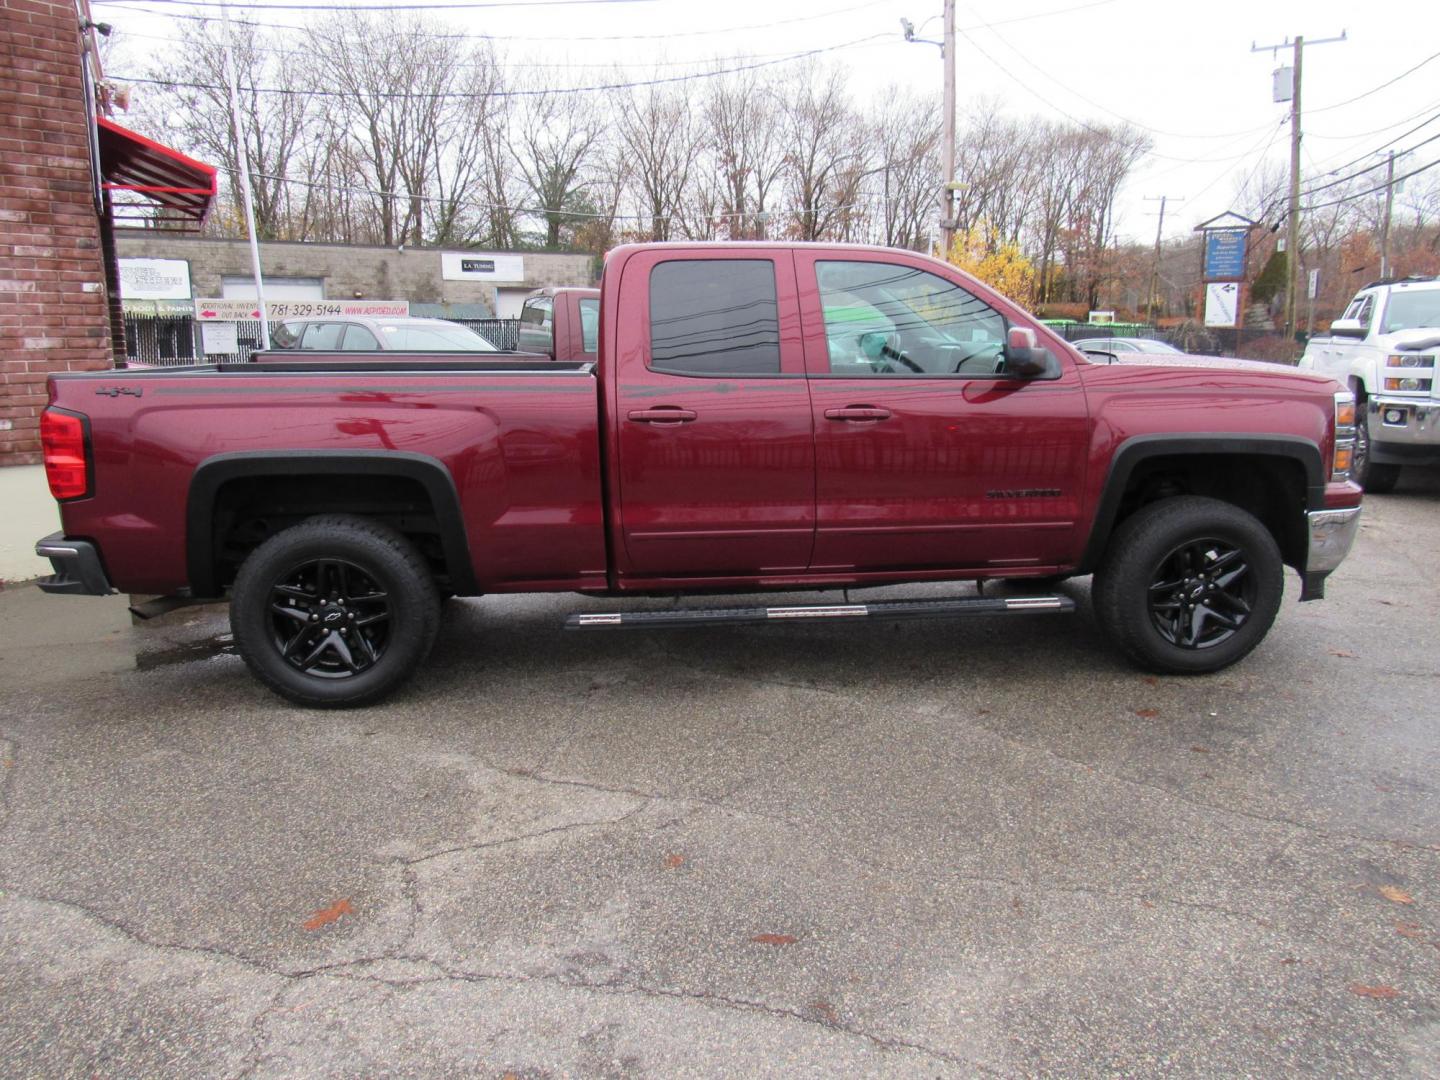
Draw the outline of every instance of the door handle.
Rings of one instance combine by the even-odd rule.
[[[862,422],[873,422],[888,419],[892,416],[891,411],[883,407],[863,406],[850,406],[850,407],[826,409],[824,415],[826,419],[841,421]]]
[[[643,423],[675,424],[697,420],[697,415],[695,411],[674,406],[658,406],[650,409],[634,410],[627,413],[627,420]]]

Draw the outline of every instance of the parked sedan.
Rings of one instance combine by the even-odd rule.
[[[318,319],[289,319],[271,328],[273,347],[278,350],[366,352],[389,351],[426,352],[430,351],[476,353],[498,351],[492,343],[466,326],[445,320],[428,318],[379,318],[355,316],[337,316]]]
[[[1175,354],[1183,352],[1161,340],[1148,338],[1088,338],[1076,340],[1070,343],[1082,351],[1093,351],[1120,355],[1134,353],[1158,353]]]

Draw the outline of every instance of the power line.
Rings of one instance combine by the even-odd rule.
[[[1349,175],[1310,188],[1302,192],[1302,196],[1307,196],[1341,185],[1375,170],[1383,164],[1378,162]],[[1396,151],[1397,155],[1407,155],[1430,143],[1440,140],[1440,133],[1424,140],[1405,150]],[[1384,150],[1385,146],[1369,153],[1366,157]]]
[[[1179,133],[1153,127],[1134,120],[1091,99],[1060,80],[1042,66],[1038,65],[1031,69],[1056,86],[1094,108],[1111,115],[1135,128],[1166,137],[1192,139],[1227,139],[1246,136],[1265,129],[1267,124],[1237,132],[1207,134]],[[990,24],[981,20],[981,26],[990,31],[999,42],[1021,59],[1026,59],[1024,53],[1011,43]],[[972,13],[979,19],[978,13],[971,9]]]
[[[641,3],[656,3],[660,0],[460,0],[454,3],[421,2],[409,3],[383,3],[374,5],[297,3],[286,2],[264,3],[253,0],[147,0],[148,3],[175,4],[192,7],[213,8],[225,7],[258,10],[333,11],[460,10],[524,7],[533,8],[626,4]]]
[[[1427,164],[1402,175],[1396,176],[1392,180],[1366,190],[1323,203],[1310,205],[1304,208],[1307,212],[1344,204],[1384,190],[1393,183],[1398,183],[1425,172],[1440,165],[1440,158]]]
[[[558,41],[635,41],[703,37],[751,31],[809,22],[890,4],[894,0],[866,0],[866,2],[809,15],[792,17],[758,24],[642,34],[578,35],[533,35],[442,33],[424,35],[440,39],[507,41],[539,41],[552,44]],[[169,11],[159,11],[139,5],[157,0],[93,0],[96,5],[119,6],[125,11],[207,23],[220,21],[218,16]],[[1055,17],[1112,3],[1117,0],[1090,0],[1084,3],[992,21],[990,27]],[[303,31],[313,28],[299,23],[270,23],[247,18],[236,21],[254,27]],[[978,25],[964,29],[981,29]]]
[[[551,43],[558,41],[627,41],[700,37],[764,29],[814,21],[877,6],[890,0],[866,0],[866,2],[815,14],[746,25],[664,33],[592,35],[505,35],[450,33],[427,34],[426,36],[441,39],[540,41]],[[138,0],[95,0],[98,5],[123,6],[124,10],[207,23],[220,21],[217,16],[157,10],[138,6]],[[290,23],[272,23],[251,19],[238,20],[253,27],[305,31],[314,27]]]
[[[1375,87],[1347,100],[1330,105],[1308,110],[1310,114],[1334,110],[1364,99],[1402,80],[1440,57],[1440,51],[1426,58],[1408,70]]]
[[[366,95],[371,98],[433,100],[445,99],[480,100],[495,98],[528,97],[610,91],[679,83],[764,68],[816,56],[899,36],[892,33],[872,35],[836,45],[821,47],[773,59],[702,72],[643,80],[572,87],[508,90],[487,92],[447,91],[441,92],[379,91]],[[342,98],[354,96],[343,90],[253,87],[241,87],[247,93],[267,94],[296,97],[331,97]],[[142,78],[114,75],[113,79],[118,82],[216,91],[225,89],[217,84]]]
[[[1341,135],[1323,134],[1312,131],[1307,134],[1313,139],[1322,139],[1327,141],[1356,140],[1384,133],[1440,108],[1440,101],[1434,101],[1409,116],[1402,118],[1368,131]]]
[[[554,63],[536,63],[525,61],[506,61],[504,67],[508,69],[542,69],[547,70],[585,68],[598,68],[607,70],[676,68],[742,61],[766,59],[790,55],[782,52],[766,53],[744,53],[718,57],[699,57],[686,60],[659,60],[626,64],[609,61]],[[126,30],[122,40],[139,39],[188,46],[202,44],[214,46],[215,42],[208,38],[174,38]],[[254,51],[269,56],[284,58],[303,57],[314,60],[315,52],[305,49],[287,49],[265,44],[255,44],[250,46]]]

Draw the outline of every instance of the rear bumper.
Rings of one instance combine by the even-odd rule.
[[[1301,601],[1324,598],[1324,580],[1346,557],[1359,531],[1361,508],[1357,507],[1311,511],[1306,513],[1308,542],[1307,559],[1302,576],[1303,584]]]
[[[37,582],[38,587],[46,593],[81,595],[109,595],[116,591],[109,582],[100,559],[98,549],[89,541],[68,539],[58,531],[38,541],[35,547],[36,555],[49,559],[55,572]]]

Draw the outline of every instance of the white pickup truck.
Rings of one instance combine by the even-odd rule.
[[[1440,350],[1440,278],[1407,278],[1374,282],[1360,289],[1341,317],[1332,323],[1329,336],[1312,337],[1298,366],[1330,375],[1351,389],[1357,402],[1357,436],[1351,475],[1369,492],[1387,493],[1395,488],[1402,465],[1440,465],[1440,383],[1436,376],[1436,357]]]

